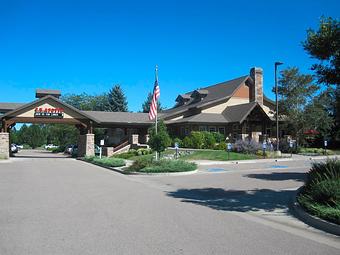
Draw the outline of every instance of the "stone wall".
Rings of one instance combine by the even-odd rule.
[[[9,137],[9,133],[2,133],[1,131],[0,136],[0,157],[3,158],[9,158],[10,152]]]

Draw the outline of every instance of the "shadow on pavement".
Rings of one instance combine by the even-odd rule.
[[[181,198],[181,201],[209,207],[210,208],[218,210],[243,212],[264,210],[269,212],[278,209],[288,209],[291,198],[295,195],[296,191],[292,190],[277,191],[268,189],[260,189],[245,191],[247,190],[226,190],[219,188],[203,188],[201,189],[180,189],[176,191],[167,193],[167,195],[176,198]]]
[[[62,156],[64,155],[56,156],[49,156],[45,155],[47,156],[37,155],[15,155],[10,157],[17,158],[31,158],[40,159],[38,158],[45,159],[60,159],[71,158],[71,156]]]
[[[263,174],[252,174],[244,175],[244,177],[260,179],[266,180],[279,181],[293,180],[298,181],[304,181],[306,177],[306,173],[292,172],[271,172],[273,173]]]

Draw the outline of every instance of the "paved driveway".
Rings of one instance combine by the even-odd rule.
[[[263,166],[251,165],[220,172],[210,172],[206,169],[195,175],[163,177],[126,176],[70,158],[44,158],[25,157],[13,159],[9,162],[0,161],[0,255],[30,254],[193,254],[340,254],[339,239],[308,227],[289,215],[287,204],[295,189],[301,185],[308,163],[293,164],[286,168],[268,168],[257,170]],[[219,164],[219,168],[228,168]]]

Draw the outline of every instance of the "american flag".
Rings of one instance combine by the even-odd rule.
[[[149,116],[149,120],[152,120],[156,118],[157,114],[157,105],[158,99],[160,96],[160,89],[159,87],[157,78],[156,78],[154,86],[153,95],[152,100],[150,104]]]

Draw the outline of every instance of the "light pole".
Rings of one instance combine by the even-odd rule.
[[[276,103],[276,151],[279,151],[279,124],[278,113],[279,115],[278,106],[278,90],[277,73],[277,68],[278,66],[284,64],[281,62],[275,62],[275,85]]]

